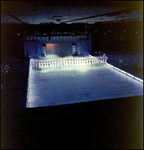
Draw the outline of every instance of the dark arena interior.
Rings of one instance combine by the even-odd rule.
[[[143,50],[143,1],[1,1],[1,149],[39,149],[41,148],[66,149],[143,149]],[[75,65],[79,65],[76,70]]]

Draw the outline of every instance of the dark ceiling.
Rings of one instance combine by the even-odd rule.
[[[18,56],[23,55],[19,49],[23,50],[23,37],[26,35],[33,35],[38,34],[43,35],[73,35],[73,36],[82,34],[93,35],[93,49],[106,49],[112,45],[114,48],[121,47],[113,44],[120,40],[124,35],[123,41],[130,41],[128,45],[135,46],[131,44],[138,43],[137,41],[139,40],[139,46],[142,45],[143,37],[143,1],[58,1],[52,0],[54,1],[1,1],[1,39],[2,39],[1,43],[3,53],[7,54],[10,50],[11,51]],[[112,44],[109,44],[112,41],[117,41]],[[135,43],[135,38],[136,36],[138,39]],[[9,40],[13,38],[15,40]],[[13,47],[15,44],[15,48]]]
[[[37,24],[35,25],[42,24],[67,24],[80,23],[78,24],[85,23],[91,24],[102,23],[112,23],[121,22],[142,21],[143,19],[143,1],[1,1],[1,23],[5,23],[26,24]]]

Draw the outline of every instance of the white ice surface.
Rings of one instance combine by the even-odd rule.
[[[117,98],[143,95],[143,83],[140,82],[130,77],[119,72],[111,67],[107,65],[103,65],[99,66],[76,67],[66,68],[49,69],[33,71],[35,70],[29,70],[28,85],[26,108],[49,106],[65,104],[76,103],[89,101],[98,100]]]

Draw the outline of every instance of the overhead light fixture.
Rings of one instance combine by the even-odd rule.
[[[52,20],[53,18],[54,20],[62,18],[62,16],[52,16]]]
[[[62,18],[62,16],[52,16],[52,19],[56,21],[56,22],[60,22]]]
[[[93,21],[86,23],[88,24],[95,24],[95,22],[91,22]]]

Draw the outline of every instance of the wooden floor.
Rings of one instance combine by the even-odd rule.
[[[36,70],[38,71],[31,70],[29,71],[28,84],[28,89],[26,106],[27,108],[36,107],[50,106],[66,104],[77,103],[96,100],[108,99],[125,97],[138,96],[143,95],[143,83],[140,82],[131,78],[131,77],[125,75],[117,71],[106,65],[102,65],[100,66],[94,66],[66,68],[59,68],[51,70],[45,69],[47,70]]]

